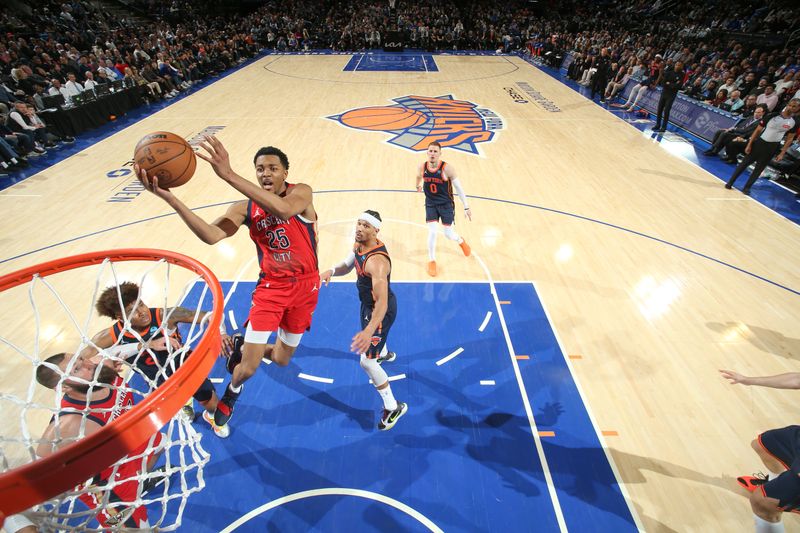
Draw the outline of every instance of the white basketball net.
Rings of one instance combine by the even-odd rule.
[[[158,368],[158,380],[148,379],[135,369],[137,359],[155,354],[145,349],[130,355],[116,386],[100,383],[101,366],[121,362],[116,346],[102,351],[91,362],[97,365],[92,377],[82,381],[73,374],[79,358],[68,355],[66,370],[51,364],[44,365],[57,372],[58,383],[53,391],[37,383],[36,372],[45,359],[59,352],[79,353],[88,346],[96,347],[90,339],[98,332],[113,325],[113,320],[97,316],[94,305],[99,294],[108,286],[117,286],[124,281],[133,281],[141,287],[139,298],[147,305],[162,309],[165,325],[172,309],[193,289],[202,289],[198,304],[192,308],[211,310],[212,298],[205,281],[189,270],[161,261],[113,262],[107,258],[102,264],[71,270],[46,277],[35,277],[27,284],[0,293],[4,303],[0,308],[0,356],[4,370],[0,382],[0,411],[4,416],[4,427],[0,432],[0,473],[38,459],[37,448],[58,447],[82,438],[97,429],[94,418],[118,409],[127,393],[138,403],[174,372],[203,334],[206,321],[198,320],[199,311],[185,333],[183,346],[153,358]],[[42,503],[22,514],[43,531],[98,531],[111,529],[172,531],[178,528],[189,496],[205,487],[203,469],[210,458],[192,424],[179,413],[158,433],[134,454],[125,456],[113,465],[97,464],[98,476],[51,500]],[[85,407],[65,409],[60,405],[66,379],[88,385]],[[78,416],[81,422],[75,436],[66,436],[59,430],[68,418],[74,423]],[[98,398],[109,398],[109,390],[116,398],[115,405],[101,409],[88,404]],[[140,517],[146,511],[146,522],[139,522],[140,529],[126,527],[124,523],[133,514]],[[125,332],[142,341],[140,334],[130,324],[130,317],[125,316]],[[147,461],[159,453],[161,458],[148,470]],[[47,427],[52,427],[50,439],[42,436]],[[102,513],[106,527],[98,523],[98,513]]]

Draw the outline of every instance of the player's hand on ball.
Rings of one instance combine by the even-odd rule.
[[[370,347],[372,335],[367,333],[362,330],[353,337],[350,350],[354,353],[365,353],[368,349]]]
[[[146,189],[161,198],[168,199],[172,194],[169,190],[160,188],[158,184],[158,178],[155,176],[148,176],[147,171],[140,168],[136,163],[133,168],[139,180]]]
[[[233,173],[230,163],[229,154],[220,141],[215,136],[204,136],[204,141],[199,144],[208,153],[204,155],[201,151],[196,152],[196,156],[208,162],[218,176],[224,179],[228,179]]]

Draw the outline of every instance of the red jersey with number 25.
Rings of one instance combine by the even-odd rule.
[[[300,215],[295,215],[288,220],[284,220],[266,211],[250,199],[248,204],[245,222],[248,226],[250,237],[256,245],[261,273],[260,277],[267,279],[280,279],[311,276],[318,273],[318,263],[316,245],[316,221],[307,220]],[[294,185],[287,183],[287,189],[279,196],[284,196]]]

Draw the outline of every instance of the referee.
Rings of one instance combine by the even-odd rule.
[[[776,113],[765,116],[753,133],[745,149],[745,157],[736,168],[733,174],[724,187],[730,190],[739,176],[751,163],[755,162],[755,166],[742,191],[746,195],[750,195],[750,188],[779,149],[781,140],[786,136],[783,147],[775,158],[776,161],[780,161],[791,144],[798,129],[798,120],[794,117],[800,110],[800,98],[792,98],[780,114]]]

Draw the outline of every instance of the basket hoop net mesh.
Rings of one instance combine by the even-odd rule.
[[[204,488],[203,468],[210,458],[189,418],[182,415],[183,408],[205,381],[220,350],[223,297],[218,280],[208,268],[190,257],[164,250],[126,249],[90,253],[56,260],[0,277],[0,355],[5,370],[0,378],[0,410],[4,415],[5,426],[0,432],[0,518],[32,523],[42,531],[158,530],[169,531],[179,528],[188,497]],[[118,321],[98,313],[99,301],[116,303],[121,315]],[[130,304],[130,286],[138,288]],[[148,316],[151,322],[143,328],[143,316]]]

